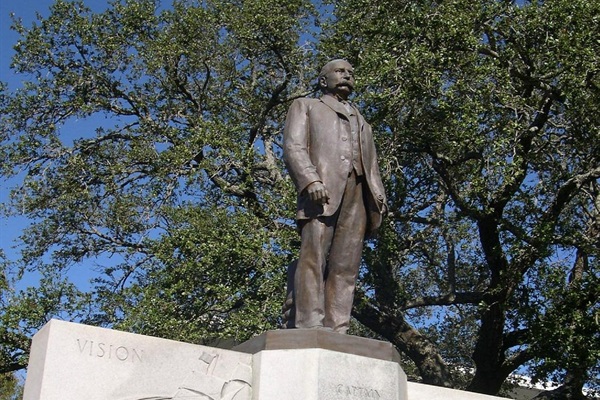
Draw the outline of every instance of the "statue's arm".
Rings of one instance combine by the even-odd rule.
[[[291,105],[287,115],[284,131],[283,150],[284,161],[299,193],[303,192],[313,182],[322,182],[315,166],[311,160],[309,150],[310,141],[309,122],[309,103],[308,99],[297,99]]]
[[[372,129],[370,125],[365,122],[365,132],[368,136],[367,144],[370,146],[368,150],[370,156],[368,160],[370,164],[368,170],[371,171],[372,177],[372,182],[371,182],[373,194],[379,204],[381,214],[383,215],[387,214],[388,209],[384,186],[382,182],[376,147],[374,141]]]

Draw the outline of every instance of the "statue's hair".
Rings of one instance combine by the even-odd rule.
[[[326,63],[322,68],[319,75],[319,79],[327,74],[329,71],[331,67],[334,63],[342,61],[347,63],[350,64],[347,60],[343,59],[335,59]]]

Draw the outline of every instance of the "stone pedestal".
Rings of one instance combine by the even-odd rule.
[[[254,353],[253,368],[253,400],[330,400],[373,399],[406,400],[406,376],[398,363],[399,355],[389,343],[317,330],[284,330],[268,332],[233,349]]]

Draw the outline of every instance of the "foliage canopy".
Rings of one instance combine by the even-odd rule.
[[[334,57],[345,57],[356,67],[358,82],[356,101],[374,126],[391,209],[380,235],[366,246],[355,308],[356,332],[387,339],[405,354],[424,383],[463,387],[460,371],[474,369],[463,385],[470,390],[496,395],[514,371],[560,382],[564,396],[581,397],[584,384],[597,389],[600,370],[600,275],[598,261],[600,230],[600,60],[600,3],[581,0],[520,1],[340,0],[325,4],[300,0],[178,1],[165,8],[153,0],[113,2],[103,12],[92,12],[81,2],[56,1],[49,16],[30,27],[14,22],[22,38],[15,46],[14,71],[27,77],[22,89],[0,88],[0,174],[16,183],[5,215],[25,215],[32,223],[21,235],[20,260],[3,260],[4,281],[0,282],[0,373],[25,367],[30,336],[49,318],[57,316],[120,329],[205,344],[219,338],[247,339],[258,332],[277,328],[285,291],[285,266],[293,260],[299,244],[293,219],[295,195],[281,161],[281,132],[287,106],[294,98],[314,95],[313,84],[320,63]],[[15,289],[23,274],[35,272],[41,277],[39,288]],[[95,276],[89,288],[78,286],[69,278],[82,272]]]

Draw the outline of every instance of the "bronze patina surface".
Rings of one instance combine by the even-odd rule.
[[[301,234],[300,258],[288,268],[288,298],[284,307],[287,328],[326,329],[345,334],[348,329],[357,275],[365,236],[371,235],[380,226],[383,214],[387,211],[385,194],[381,180],[372,130],[355,106],[347,101],[354,88],[354,69],[346,60],[334,60],[324,65],[319,77],[319,86],[323,93],[320,98],[303,98],[295,100],[288,111],[284,133],[284,160],[298,192],[297,219]]]

